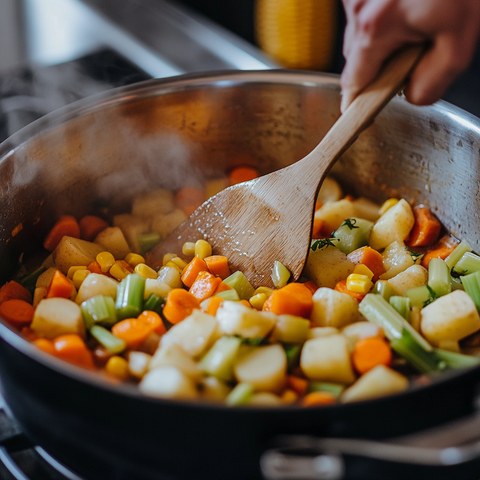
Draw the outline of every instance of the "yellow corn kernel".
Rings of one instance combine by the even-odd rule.
[[[185,262],[182,258],[178,257],[176,257],[172,259],[171,262],[177,265],[183,272],[183,269],[187,266],[187,262]]]
[[[115,262],[115,259],[113,255],[109,252],[105,251],[100,253],[96,256],[96,260],[100,266],[102,271],[104,273],[108,272]]]
[[[396,204],[400,200],[393,198],[389,198],[391,199],[386,200],[381,206],[379,210],[379,214],[382,215],[388,210]]]
[[[116,280],[120,281],[127,276],[127,275],[131,273],[118,261],[116,261],[109,271],[110,275],[116,279]]]
[[[258,287],[254,292],[254,295],[259,294],[266,294],[268,298],[273,292],[275,290],[269,287],[261,286],[262,287]]]
[[[178,256],[177,254],[173,253],[167,253],[165,254],[164,254],[162,262],[163,266],[164,266],[174,258]]]
[[[129,364],[127,360],[122,357],[118,356],[111,356],[105,365],[105,369],[107,373],[121,380],[126,380],[129,376]]]
[[[368,293],[373,286],[372,281],[367,277],[369,276],[353,273],[347,277],[346,284],[347,289],[353,292],[362,293]]]
[[[267,294],[263,293],[258,293],[260,294],[256,294],[251,297],[250,296],[249,302],[252,307],[258,310],[262,310],[263,306],[265,302],[268,298]]]
[[[185,242],[182,247],[182,253],[186,256],[194,256],[195,254],[195,243],[193,242]]]
[[[146,279],[148,278],[151,279],[156,279],[158,275],[158,273],[153,269],[144,263],[141,263],[134,267],[135,274],[136,273]]]
[[[182,273],[182,269],[175,263],[173,261],[169,261],[166,265],[163,266],[168,267],[169,267],[173,268],[179,272],[180,274]]]
[[[126,256],[124,260],[132,267],[135,268],[138,264],[145,263],[145,259],[142,255],[130,252]]]
[[[75,272],[73,276],[72,281],[76,289],[78,290],[85,279],[90,273],[90,271],[86,269],[80,269],[76,271]]]
[[[282,394],[280,398],[281,398],[282,402],[288,404],[292,404],[298,401],[299,396],[294,390],[290,389],[286,389]]]
[[[79,270],[87,270],[87,267],[85,266],[71,266],[68,271],[67,274],[67,276],[69,279],[73,279],[73,277],[76,271]]]
[[[367,266],[363,264],[360,264],[355,266],[353,273],[367,276],[371,281],[374,275],[374,274]]]
[[[212,255],[212,248],[210,244],[206,241],[202,239],[199,239],[195,244],[195,256],[203,260],[204,259]]]

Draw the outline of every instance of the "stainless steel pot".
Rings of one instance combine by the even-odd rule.
[[[3,264],[0,275],[2,284],[41,247],[42,239],[59,214],[101,213],[107,216],[127,209],[133,196],[157,187],[177,188],[184,185],[197,185],[237,165],[254,164],[263,174],[290,164],[311,151],[339,115],[339,78],[313,73],[266,71],[215,73],[149,81],[87,99],[48,115],[17,133],[0,146],[0,251]],[[425,428],[471,413],[480,367],[443,376],[427,387],[417,387],[399,395],[373,401],[311,409],[289,408],[272,409],[227,407],[164,401],[140,396],[135,389],[107,384],[101,379],[44,355],[2,323],[0,327],[0,375],[3,393],[13,414],[33,440],[62,462],[89,478],[226,478],[255,478],[260,475],[259,456],[277,434],[307,434],[329,437],[385,438]],[[397,97],[338,162],[332,172],[348,192],[380,202],[393,195],[430,205],[448,229],[479,251],[480,120],[442,101],[431,107],[414,107]]]

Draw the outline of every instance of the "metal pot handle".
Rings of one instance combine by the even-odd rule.
[[[480,412],[460,420],[412,435],[386,441],[373,441],[360,439],[318,438],[307,436],[286,436],[277,438],[278,446],[264,452],[260,462],[262,473],[266,480],[395,480],[435,478],[435,480],[467,479],[478,480],[480,474]]]

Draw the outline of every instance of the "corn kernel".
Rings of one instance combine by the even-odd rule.
[[[165,266],[165,267],[169,267],[173,268],[178,271],[177,272],[181,274],[182,273],[182,269],[175,263],[173,261],[169,261]]]
[[[126,276],[131,273],[118,261],[116,261],[109,271],[110,275],[119,281],[126,277]]]
[[[365,275],[353,273],[347,277],[346,284],[347,289],[353,292],[360,293],[368,293],[373,286],[372,281]]]
[[[80,269],[75,272],[73,276],[72,281],[76,289],[78,290],[85,279],[90,273],[90,271],[86,269]]]
[[[371,281],[374,275],[374,274],[367,266],[363,264],[360,264],[355,266],[353,273],[367,276]]]
[[[265,302],[268,298],[267,294],[263,293],[259,293],[252,296],[249,300],[250,305],[254,308],[261,311]]]
[[[172,259],[171,262],[177,265],[183,272],[183,269],[187,266],[187,262],[185,262],[182,258],[178,257],[176,257]]]
[[[379,214],[382,215],[388,210],[396,204],[400,200],[393,198],[389,198],[391,199],[386,200],[381,206],[379,210]]]
[[[126,256],[124,260],[131,266],[134,268],[139,264],[141,263],[145,263],[145,259],[142,255],[130,252]]]
[[[186,256],[194,256],[195,254],[195,243],[193,242],[185,242],[182,247],[182,253]]]
[[[178,256],[177,254],[173,253],[167,253],[163,256],[163,260],[162,262],[163,266],[167,265],[167,263],[171,261],[174,258]]]
[[[290,389],[287,389],[282,393],[281,398],[282,402],[288,404],[292,404],[298,401],[299,396],[298,395],[295,391]]]
[[[126,380],[129,376],[129,365],[127,359],[126,361],[123,357],[117,356],[110,357],[105,366],[105,369],[107,373],[121,380]]]
[[[109,252],[100,252],[96,257],[96,260],[100,266],[102,271],[104,273],[108,272],[115,262],[115,259],[113,255]]]
[[[261,286],[262,287],[258,287],[254,292],[254,295],[259,294],[266,294],[268,298],[273,292],[275,290],[269,287]]]
[[[212,248],[210,244],[206,241],[201,239],[195,243],[195,256],[203,260],[204,259],[212,255]]]
[[[153,269],[144,263],[139,263],[141,264],[136,265],[134,271],[139,275],[146,279],[148,278],[151,279],[156,279],[158,275],[158,273]]]
[[[87,270],[87,267],[85,266],[71,266],[68,271],[67,274],[67,276],[69,279],[73,279],[73,277],[76,271],[79,270]]]

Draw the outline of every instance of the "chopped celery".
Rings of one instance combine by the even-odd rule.
[[[445,260],[445,262],[450,270],[455,267],[457,263],[464,254],[464,253],[473,251],[472,250],[471,248],[466,242],[462,241],[456,247],[452,252]]]
[[[412,335],[405,329],[404,329],[400,338],[395,338],[390,344],[393,350],[394,350],[416,369],[422,373],[430,373],[442,370],[446,368],[446,363],[439,359],[433,351],[426,351]]]
[[[463,255],[453,268],[452,271],[458,275],[466,275],[480,271],[480,256],[477,255],[471,252],[467,252],[463,254]]]
[[[390,297],[396,295],[397,293],[391,285],[385,280],[378,280],[375,284],[374,286],[373,293],[378,294],[383,297],[386,301],[389,301]]]
[[[115,336],[110,331],[103,327],[98,325],[93,325],[90,329],[91,335],[108,351],[113,354],[118,354],[122,352],[126,349],[126,342],[122,339]]]
[[[83,302],[80,307],[87,329],[91,328],[95,325],[101,325],[109,327],[113,325],[117,322],[117,317],[115,309],[115,304],[113,298],[109,296],[97,295]]]
[[[165,299],[161,297],[154,293],[152,293],[144,303],[143,308],[143,310],[147,310],[157,312],[155,313],[161,314],[163,310],[163,307],[165,303]]]
[[[425,286],[416,287],[409,289],[405,291],[405,296],[410,299],[412,307],[421,307],[425,306],[432,301],[436,299],[436,293],[427,285],[423,285]]]
[[[462,276],[461,280],[465,290],[470,297],[471,297],[475,304],[478,310],[480,310],[480,271],[468,275]]]
[[[42,273],[46,271],[47,268],[45,266],[41,265],[33,271],[21,279],[20,283],[23,287],[32,292],[34,291],[37,279]]]
[[[225,300],[238,301],[240,300],[240,298],[237,291],[233,288],[229,290],[225,290],[214,295],[221,298]]]
[[[435,293],[437,297],[445,295],[451,292],[451,279],[450,270],[445,261],[439,258],[432,258],[428,265],[428,285]]]
[[[229,406],[238,406],[246,404],[252,398],[254,391],[254,386],[248,383],[238,383],[230,392],[226,398],[225,403]]]
[[[133,273],[126,276],[119,284],[117,288],[117,296],[115,304],[115,309],[119,320],[127,318],[135,318],[142,312],[143,306],[143,300],[145,285],[145,280],[146,279],[137,274]]]
[[[466,368],[475,366],[480,364],[480,358],[470,355],[465,355],[460,353],[448,351],[440,349],[434,349],[434,353],[437,358],[442,361],[446,363],[449,368]]]
[[[401,338],[403,330],[407,330],[416,341],[427,351],[432,351],[431,345],[404,319],[384,298],[379,295],[373,294],[367,294],[364,299],[360,302],[359,307],[360,312],[370,321],[382,327],[388,339],[392,341]]]
[[[233,363],[237,355],[239,349],[242,343],[242,339],[234,336],[223,336],[216,341],[216,342],[199,362],[201,369],[206,373],[226,381],[231,381],[233,378]]]
[[[309,381],[308,391],[311,392],[318,391],[331,393],[334,397],[339,397],[342,392],[344,391],[345,385],[335,383],[323,382],[313,381]]]
[[[395,296],[390,297],[389,302],[397,312],[401,314],[403,318],[404,318],[409,322],[411,303],[410,298],[401,296]]]
[[[160,234],[151,232],[153,233],[145,233],[138,235],[138,241],[142,254],[149,252],[152,248],[160,242],[162,238]]]
[[[340,241],[336,245],[343,253],[348,254],[355,250],[368,244],[370,232],[373,226],[373,222],[364,219],[356,218],[345,219],[343,224],[331,235]]]
[[[290,343],[284,343],[282,345],[285,351],[287,357],[287,361],[288,369],[295,368],[299,363],[300,355],[302,347],[302,344]]]
[[[290,271],[279,261],[274,261],[274,265],[271,276],[273,283],[276,288],[280,288],[286,285],[291,275]]]
[[[241,271],[237,271],[225,279],[224,282],[231,287],[236,290],[240,298],[247,300],[253,295],[255,289],[254,289],[245,276]]]

